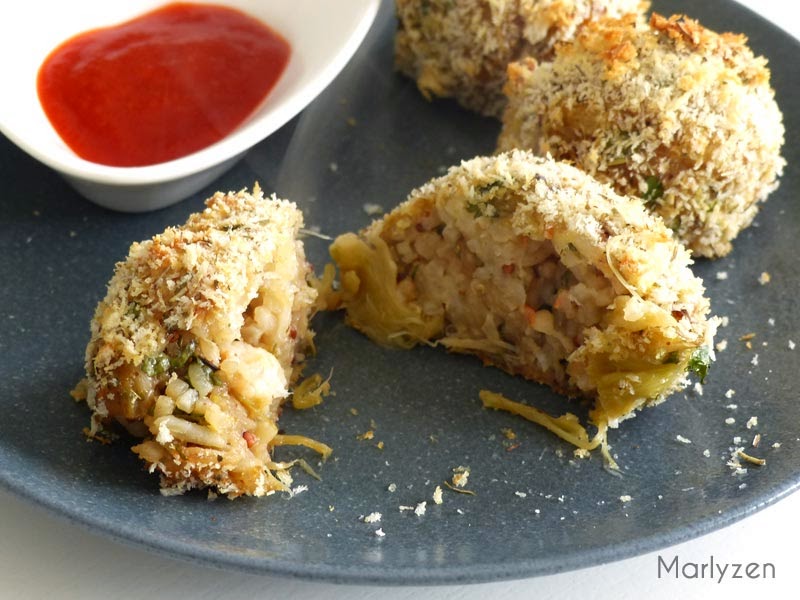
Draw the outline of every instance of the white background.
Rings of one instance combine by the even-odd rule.
[[[762,598],[779,599],[800,597],[800,569],[797,546],[800,534],[800,494],[796,494],[728,528],[659,552],[665,557],[679,556],[682,562],[707,562],[712,553],[717,561],[774,563],[777,572],[774,580],[729,580],[719,584],[708,580],[657,579],[657,553],[564,574],[517,581],[464,586],[397,588],[333,585],[214,570],[164,558],[94,535],[53,517],[0,490],[0,598],[38,598],[137,599],[171,597],[198,600],[216,598],[253,599],[270,597],[300,599],[396,600],[421,597],[467,600],[504,597],[564,600],[570,598],[658,599],[689,598]],[[741,0],[745,4],[781,26],[796,37],[800,37],[800,3],[777,0]]]

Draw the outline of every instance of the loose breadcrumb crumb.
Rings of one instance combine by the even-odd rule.
[[[576,448],[573,452],[573,456],[576,458],[586,459],[590,456],[590,452],[588,450],[581,448]]]
[[[729,417],[725,419],[725,423],[729,425],[731,425],[735,424],[735,420],[733,417]]]
[[[692,444],[691,440],[679,434],[676,437],[677,441],[684,444]]]
[[[432,496],[434,504],[441,505],[443,502],[442,493],[442,489],[440,486],[436,486]]]
[[[790,340],[788,342],[788,346],[790,350],[794,350],[796,347],[796,345],[794,341]]]
[[[373,203],[365,203],[362,207],[365,213],[370,216],[374,216],[381,215],[385,213],[384,207],[381,205]]]
[[[385,537],[385,535],[386,535],[382,529],[383,528],[378,528],[380,529],[375,530],[375,535],[378,537]]]
[[[521,498],[525,498],[527,497],[527,493],[519,491],[515,491],[515,495]]]
[[[768,284],[771,280],[771,275],[767,272],[762,272],[759,277],[758,280],[759,284],[763,286]]]
[[[751,429],[753,427],[758,425],[758,417],[754,416],[751,416],[749,420],[747,421],[746,425],[747,429]]]
[[[725,392],[725,396],[727,399],[731,399],[735,394],[736,393],[734,389],[729,389]]]
[[[366,523],[375,523],[381,521],[382,515],[380,512],[373,512],[368,515],[364,516],[362,520]]]
[[[467,485],[470,472],[468,467],[460,466],[454,469],[454,474],[452,478],[452,482],[455,487],[463,488]]]
[[[776,442],[772,444],[772,448],[777,449],[781,447],[781,443],[780,442]]]
[[[755,353],[752,358],[751,360],[751,364],[754,366],[758,366],[759,362],[759,354],[757,353]]]
[[[357,439],[361,441],[367,440],[370,440],[374,438],[374,432],[373,430],[369,430],[361,434],[356,436],[356,440]]]
[[[626,503],[630,502],[632,499],[633,498],[629,495],[621,495],[619,498],[619,499],[623,504]]]
[[[709,458],[711,454],[709,449],[705,449],[703,452],[703,456],[707,458]]]
[[[720,352],[721,352],[727,349],[728,342],[727,339],[723,339],[715,345],[716,350]]]
[[[716,279],[719,280],[727,280],[728,278],[728,273],[725,271],[721,271],[716,273]]]
[[[394,493],[396,491],[397,487],[398,486],[394,483],[390,483],[387,488],[387,489],[390,493]]]
[[[743,475],[747,473],[747,468],[743,467],[742,466],[739,460],[739,455],[743,448],[737,447],[732,451],[729,459],[726,464],[732,471],[732,476]]]
[[[425,501],[421,501],[423,502],[418,503],[414,509],[414,514],[417,516],[423,516],[426,512],[427,502]]]

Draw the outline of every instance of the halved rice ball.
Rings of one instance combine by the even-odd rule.
[[[209,487],[232,498],[243,494],[259,496],[286,488],[271,472],[270,447],[278,440],[276,423],[282,401],[287,397],[313,335],[307,325],[317,293],[307,282],[310,269],[297,236],[303,217],[291,202],[264,198],[256,185],[252,195],[245,192],[214,195],[203,212],[191,215],[183,227],[170,228],[148,241],[132,244],[127,260],[118,263],[106,296],[96,309],[86,354],[87,379],[80,386],[92,411],[92,435],[116,421],[144,440],[132,449],[154,470],[161,474],[162,493],[180,493],[191,488]]]
[[[330,250],[341,274],[340,304],[346,309],[348,322],[379,343],[406,348],[422,342],[434,342],[453,351],[476,354],[486,363],[545,384],[568,396],[582,396],[593,400],[591,419],[603,432],[645,405],[657,403],[685,385],[687,369],[708,367],[715,324],[707,319],[709,306],[701,280],[691,273],[689,252],[675,240],[661,220],[648,213],[637,199],[622,196],[573,167],[520,150],[491,157],[479,157],[465,162],[414,191],[402,205],[358,234],[348,233],[336,239]]]

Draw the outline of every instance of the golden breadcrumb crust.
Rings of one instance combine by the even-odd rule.
[[[505,101],[502,91],[508,63],[526,56],[541,60],[549,59],[557,42],[570,39],[582,23],[605,16],[620,16],[629,12],[643,13],[650,3],[637,0],[460,0],[396,0],[398,27],[395,43],[396,68],[414,80],[425,97],[453,97],[465,107],[485,115],[500,117]]]
[[[620,193],[641,198],[696,255],[714,257],[727,254],[736,235],[751,223],[761,202],[774,190],[785,163],[780,153],[785,138],[782,117],[769,82],[770,75],[765,58],[754,56],[742,35],[714,33],[693,20],[678,14],[668,18],[654,13],[647,25],[630,16],[587,23],[573,41],[559,45],[551,64],[525,60],[509,65],[506,92],[509,100],[497,149],[526,148],[570,162],[612,186]]]
[[[79,388],[93,412],[92,434],[116,421],[144,441],[133,448],[152,470],[160,472],[164,493],[179,493],[193,487],[211,487],[232,497],[243,494],[262,495],[285,487],[271,474],[269,447],[277,431],[275,420],[313,335],[307,324],[317,292],[305,282],[310,269],[297,236],[303,217],[293,203],[263,196],[257,185],[252,193],[218,193],[208,200],[205,211],[191,215],[182,227],[171,227],[149,240],[133,244],[125,261],[118,263],[104,299],[98,305],[91,326],[91,338],[86,351],[87,379]]]

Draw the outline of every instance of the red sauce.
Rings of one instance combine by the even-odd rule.
[[[56,131],[73,151],[86,160],[113,166],[144,166],[179,158],[208,146],[228,135],[256,109],[278,80],[288,61],[290,46],[284,39],[261,22],[237,10],[219,6],[175,2],[119,25],[82,33],[64,42],[47,57],[38,73],[37,91],[44,110]]]

